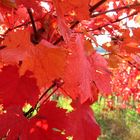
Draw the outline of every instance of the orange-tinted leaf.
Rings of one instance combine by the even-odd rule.
[[[5,38],[2,44],[6,46],[6,48],[1,51],[0,52],[0,56],[3,62],[10,63],[18,63],[20,61],[24,60],[24,59],[26,56],[27,51],[30,45],[32,45],[30,41],[30,36],[29,31],[25,30],[17,30],[16,32],[14,31],[9,32]]]
[[[128,30],[123,30],[123,35],[122,38],[123,36],[123,41],[121,45],[121,49],[126,51],[128,53],[135,53],[140,52],[140,47],[139,49],[140,41],[139,42],[140,29],[138,28],[136,29],[131,30],[133,31],[133,35],[131,38],[130,33],[131,32],[127,29]]]
[[[131,39],[130,42],[126,44],[125,43],[122,49],[126,51],[128,53],[140,53],[140,51],[139,44],[136,42],[131,42]]]
[[[140,28],[137,28],[132,30],[133,32],[133,39],[139,43],[140,43],[139,37],[140,35]]]
[[[113,54],[110,54],[108,59],[107,57],[108,65],[112,68],[117,68],[120,61],[120,58],[117,56]]]
[[[24,61],[23,61],[20,71],[22,75],[26,70],[28,70],[32,71],[37,79],[38,84],[39,86],[43,86],[47,84],[47,83],[50,84],[54,79],[62,77],[62,76],[64,72],[65,62],[64,60],[66,59],[67,53],[63,48],[48,48],[47,46],[37,45],[34,48],[34,46],[30,48],[29,52],[28,50],[28,55]]]
[[[111,53],[115,54],[120,52],[120,50],[119,45],[113,43],[113,42],[109,42],[102,45],[102,46],[105,50],[110,52]]]
[[[33,45],[30,41],[30,32],[27,30],[19,30],[21,31],[11,32],[9,33],[5,39],[3,43],[3,45],[4,45],[8,46],[0,52],[2,61],[8,63],[15,63],[16,61],[17,65],[21,60],[22,62],[22,64],[20,69],[20,73],[23,74],[27,70],[31,70],[37,79],[37,82],[39,86],[43,86],[44,85],[48,82],[50,82],[49,84],[55,79],[61,77],[64,71],[65,61],[67,55],[67,51],[65,49],[54,46],[50,43],[46,41],[44,42],[46,43],[39,42],[41,43],[37,45]]]
[[[15,2],[16,1],[10,0],[1,0],[0,3],[5,6],[9,8],[16,8],[17,6]]]
[[[90,40],[85,40],[84,43],[85,51],[88,57],[89,54],[90,55],[95,51],[92,44]]]

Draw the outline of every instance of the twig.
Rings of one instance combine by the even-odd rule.
[[[45,103],[45,101],[49,99],[64,83],[64,82],[60,77],[59,79],[55,79],[53,82],[53,83],[40,97],[36,103],[34,109],[33,107],[31,108],[30,109],[28,112],[24,113],[24,117],[25,116],[28,118],[32,117],[32,113],[36,110],[38,110],[38,109],[41,105]],[[44,97],[45,99],[45,97],[51,89],[52,89],[55,88],[50,95],[47,96],[46,99],[43,100]]]
[[[99,16],[110,12],[114,12],[119,11],[125,9],[130,9],[140,6],[140,4],[134,4],[132,5],[128,5],[121,7],[120,7],[113,9],[101,12],[96,14],[92,14],[91,17],[94,17],[92,18]]]
[[[105,14],[109,12],[117,11],[128,8],[133,8],[139,6],[140,6],[140,4],[137,4],[133,5],[129,5],[122,7],[118,7],[120,8],[113,9],[106,11],[96,14],[93,14],[92,17],[95,17],[100,15]],[[137,14],[138,12],[137,11],[127,16],[116,20],[111,22],[104,25],[88,31],[87,32],[98,30],[109,25],[114,23],[119,22],[124,19],[128,18]],[[63,37],[61,35],[53,44],[53,45],[57,45],[59,42],[64,41]],[[79,21],[76,21],[75,24],[74,24],[69,28],[73,29],[78,23],[79,25]],[[100,4],[104,4],[102,3],[106,0],[101,0],[100,3]],[[97,6],[95,3],[94,7],[96,5]]]
[[[127,60],[124,59],[124,57],[118,54],[114,54],[119,57],[129,64],[129,65],[135,67],[139,72],[140,69],[138,68],[136,68],[138,67],[134,65],[131,61]]]
[[[118,56],[120,58],[129,64],[130,66],[135,67],[139,72],[140,70],[140,68],[139,68],[134,64],[130,61],[125,59],[124,57],[120,55],[115,53],[114,55]]]
[[[45,102],[49,101],[49,99],[59,88],[57,85],[56,87],[52,92],[52,93],[47,96],[45,100],[43,100],[42,104],[47,103]]]
[[[46,95],[48,92],[56,86],[56,83],[53,83],[41,96],[37,102],[35,106],[36,107]]]
[[[25,26],[26,26],[32,23],[31,21],[27,21],[29,22],[25,22],[12,28],[8,28],[4,33],[5,34],[0,34],[1,36],[5,36],[7,34],[11,31],[18,28]],[[35,22],[39,21],[45,17],[47,16],[45,15],[42,17],[34,20],[34,22]]]
[[[30,17],[33,29],[35,37],[37,37],[37,31],[35,23],[32,12],[30,8],[27,8],[28,13]]]
[[[95,28],[91,30],[86,31],[88,32],[98,30],[102,29],[102,28],[115,23],[118,22],[122,21],[124,19],[128,18],[137,14],[139,12],[133,12],[133,13],[125,17],[118,19],[115,20],[111,22],[96,28]]]
[[[41,40],[40,35],[37,30],[34,19],[32,12],[30,8],[27,8],[28,13],[30,17],[33,29],[33,33],[31,35],[31,42],[34,44],[38,44],[40,41]]]
[[[98,2],[89,9],[90,15],[92,15],[92,12],[96,9],[101,5],[106,2],[106,0],[102,0]]]
[[[63,36],[60,36],[53,44],[53,45],[57,45],[59,42],[64,41]]]

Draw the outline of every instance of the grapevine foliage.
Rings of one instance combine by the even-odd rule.
[[[0,110],[0,138],[4,138],[8,140],[66,140],[71,138],[74,140],[96,140],[100,133],[100,128],[96,122],[93,112],[89,106],[97,100],[99,91],[104,95],[108,95],[112,93],[111,84],[112,70],[116,69],[120,64],[124,62],[139,71],[140,58],[139,54],[140,50],[139,46],[140,44],[139,38],[140,32],[140,28],[129,28],[127,21],[133,20],[135,24],[139,24],[139,11],[140,5],[139,1],[120,0],[116,1],[108,0],[44,0],[0,0],[0,87],[0,103],[2,106]],[[64,96],[72,99],[72,103],[73,111],[69,112],[57,106],[57,100],[60,96]],[[101,36],[108,35],[110,39],[108,42],[100,44],[97,37]],[[98,47],[102,47],[104,54],[98,54]]]

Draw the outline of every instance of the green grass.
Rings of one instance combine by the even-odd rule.
[[[135,110],[126,109],[124,110],[106,110],[104,107],[104,103],[102,102],[101,101],[99,105],[99,103],[95,103],[93,106],[92,104],[92,108],[94,111],[95,116],[98,123],[101,127],[101,136],[97,139],[100,140],[140,140],[140,115],[135,112]]]

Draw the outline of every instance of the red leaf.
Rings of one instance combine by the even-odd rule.
[[[22,5],[22,3],[25,7],[29,8],[33,8],[34,10],[37,14],[41,14],[42,13],[41,6],[40,7],[39,2],[42,0],[35,0],[37,1],[33,0],[16,0],[16,2],[18,5]]]
[[[60,139],[62,140],[66,140],[65,136],[61,134],[61,132],[53,130],[55,129],[53,128],[57,128],[61,130],[61,128],[64,128],[65,123],[64,123],[66,115],[65,116],[65,111],[61,109],[56,107],[56,103],[52,102],[45,105],[44,105],[35,117],[28,119],[24,116],[20,108],[16,106],[7,108],[7,113],[0,115],[0,138],[4,137],[7,133],[7,140],[14,140],[20,138],[20,140],[39,140],[37,139],[44,140],[48,140],[46,139],[52,140],[56,140]]]
[[[7,109],[7,113],[0,115],[0,126],[1,124],[0,131],[0,136],[1,138],[5,136],[7,133],[6,140],[14,140],[18,139],[23,140],[39,140],[37,139],[45,140],[46,132],[48,128],[48,125],[46,120],[39,118],[34,118],[30,120],[24,117],[22,111],[18,107],[14,106],[15,107],[10,107]]]
[[[66,24],[64,16],[64,12],[63,14],[62,9],[60,2],[61,1],[55,0],[56,11],[57,13],[58,26],[63,37],[66,42],[68,42],[69,38],[70,31],[67,25]]]
[[[65,135],[61,136],[59,131],[58,132],[53,130],[52,128],[57,128],[58,130],[64,130],[64,131],[66,134],[66,136],[73,136],[74,138],[74,140],[96,140],[100,133],[100,129],[94,118],[94,116],[93,112],[89,106],[89,105],[87,102],[83,104],[76,102],[75,103],[73,106],[75,110],[73,112],[66,114],[65,115],[65,110],[59,109],[61,108],[56,108],[56,104],[53,102],[49,103],[48,103],[42,107],[39,113],[39,115],[42,119],[42,117],[46,119],[48,124],[48,128],[49,128],[47,132],[48,135],[47,135],[46,139],[53,140],[57,140],[59,139],[58,136],[62,139],[61,140],[65,139]],[[44,116],[46,117],[43,117]]]
[[[0,127],[1,125],[0,130],[0,138],[2,138],[6,136],[7,133],[8,135],[7,139],[12,140],[18,139],[19,136],[22,131],[24,131],[24,125],[26,122],[27,121],[26,118],[25,119],[21,111],[21,108],[17,107],[10,106],[4,114],[0,115]]]
[[[93,112],[89,106],[89,104],[87,102],[83,104],[79,104],[77,101],[74,106],[74,107],[76,106],[75,110],[71,113],[69,114],[68,119],[68,124],[66,130],[72,137],[73,135],[74,140],[97,140],[97,138],[100,134],[100,128],[96,122],[94,116]]]
[[[77,35],[73,37],[74,38],[70,40],[69,45],[70,52],[68,57],[67,58],[67,63],[65,71],[64,80],[64,88],[69,95],[74,99],[80,96],[81,98],[81,102],[85,102],[88,98],[92,98],[91,88],[92,78],[91,73],[90,64],[86,57],[84,49],[84,39],[82,35]]]
[[[106,60],[99,54],[95,53],[94,53],[89,57],[89,61],[91,65],[92,69],[92,78],[98,88],[101,92],[107,93],[111,93],[111,84],[110,86],[111,77],[110,79],[111,74],[109,70],[108,69]]]
[[[98,95],[98,91],[96,87],[96,86],[93,85],[93,80],[96,85],[97,85],[98,89],[102,91],[102,92],[109,93],[111,92],[110,83],[111,79],[110,76],[110,72],[107,68],[107,63],[105,59],[101,56],[100,55],[95,53],[92,55],[88,57],[84,49],[84,37],[81,35],[75,35],[70,41],[68,47],[69,45],[70,52],[68,57],[67,58],[67,64],[65,70],[66,72],[64,76],[64,88],[68,95],[69,95],[74,99],[78,97],[80,97],[82,103],[86,101],[88,98],[92,99],[96,100]]]
[[[56,107],[56,103],[55,102],[51,102],[49,103],[45,104],[47,105],[42,106],[39,112],[39,116],[42,117],[43,115],[46,120],[47,120],[48,126],[49,130],[48,128],[46,139],[51,140],[66,140],[65,136],[66,138],[66,136],[61,134],[61,130],[62,132],[65,128],[67,124],[67,118],[65,112],[65,110],[61,109]]]
[[[36,87],[36,82],[35,78],[32,77],[32,73],[29,71],[26,72],[23,76],[19,76],[18,67],[16,66],[5,66],[0,73],[0,98],[2,99],[2,103],[6,106],[15,105],[23,106],[25,102],[27,102],[33,105],[35,105],[36,102],[38,98],[39,92],[39,90],[37,86]]]

